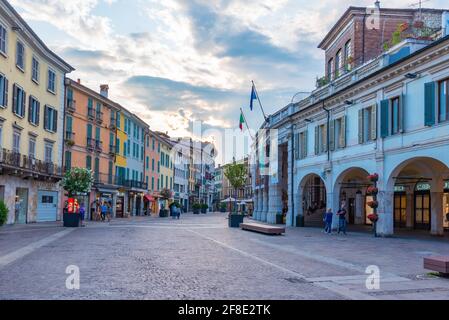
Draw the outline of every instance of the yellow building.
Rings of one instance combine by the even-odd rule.
[[[169,189],[173,194],[174,176],[174,170],[173,157],[172,153],[173,145],[169,139],[171,138],[167,134],[159,132],[156,132],[160,139],[160,147],[159,151],[160,159],[158,165],[160,173],[159,186],[159,190]],[[163,205],[163,203],[160,204]]]
[[[126,154],[127,152],[126,147],[126,143],[128,140],[128,135],[125,129],[125,116],[122,107],[120,107],[120,111],[117,112],[117,128],[116,137],[117,135],[116,148],[115,168],[116,176],[116,184],[123,186],[118,191],[116,209],[116,216],[120,218],[120,217],[124,217],[127,211],[125,198],[126,194],[125,182],[127,178],[126,175],[127,159]]]
[[[74,69],[51,51],[45,45],[7,1],[0,1],[0,8],[0,173],[0,199],[4,200],[9,210],[8,223],[27,223],[41,221],[55,221],[60,219],[61,209],[59,200],[63,197],[60,186],[63,146],[64,118],[64,87],[65,75]]]

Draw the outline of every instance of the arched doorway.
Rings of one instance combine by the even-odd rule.
[[[341,174],[336,181],[334,189],[334,194],[337,199],[338,206],[340,207],[344,206],[347,211],[347,222],[351,225],[368,225],[372,223],[367,217],[371,214],[373,209],[368,206],[367,203],[373,200],[372,197],[367,195],[367,188],[371,185],[367,179],[369,173],[363,168],[355,167],[348,169]],[[333,209],[338,210],[338,207]]]
[[[448,215],[449,211],[449,168],[442,162],[432,158],[420,157],[407,160],[398,166],[389,177],[387,190],[394,190],[393,212],[394,226],[396,231],[401,229],[418,230],[424,230],[436,235],[442,235],[445,228],[449,229]]]
[[[301,190],[302,199],[302,211],[304,215],[304,219],[305,225],[309,227],[316,226],[323,226],[323,221],[324,213],[326,212],[327,204],[327,193],[325,184],[323,180],[319,175],[315,174],[310,174],[304,178],[300,186]]]

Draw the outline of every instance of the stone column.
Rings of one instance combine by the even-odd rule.
[[[377,232],[379,236],[384,237],[388,237],[394,235],[394,221],[393,208],[394,192],[388,191],[380,191],[378,197],[379,206],[378,210],[379,220],[377,224]]]
[[[113,194],[112,201],[113,217],[114,219],[118,216],[116,214],[117,202],[117,194]]]
[[[258,199],[257,197],[258,205],[257,218],[256,220],[260,221],[261,219],[262,214],[263,210],[263,204],[264,206],[263,199],[263,191],[264,190],[260,189],[258,191]]]
[[[133,207],[132,205],[133,209],[133,212],[131,214],[132,216],[136,216],[137,211],[136,204],[137,200],[136,202],[136,196],[134,195],[132,199]]]
[[[282,198],[279,184],[271,184],[269,190],[269,210],[267,214],[267,222],[271,224],[275,224],[276,222],[276,216],[277,214],[282,212]]]
[[[435,236],[442,236],[444,235],[443,212],[443,193],[441,192],[432,192],[431,195],[431,234]]]
[[[265,188],[263,191],[263,209],[261,214],[260,221],[265,222],[267,222],[267,218],[269,210],[270,201],[269,197],[269,193],[268,189]]]
[[[413,212],[414,204],[414,194],[410,192],[406,194],[407,201],[406,206],[406,228],[411,229],[413,229],[414,225],[414,216]]]
[[[286,226],[291,227],[295,226],[295,212],[297,212],[294,187],[292,183],[294,172],[293,172],[295,165],[295,160],[292,161],[294,149],[293,151],[293,139],[289,139],[288,144],[288,210],[286,220]]]

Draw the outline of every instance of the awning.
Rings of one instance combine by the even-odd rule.
[[[146,196],[145,194],[145,199],[150,202],[154,202],[156,201],[154,197],[151,195],[147,194]]]

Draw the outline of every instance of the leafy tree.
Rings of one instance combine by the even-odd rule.
[[[6,205],[3,201],[0,201],[0,226],[1,226],[5,223],[6,223],[9,211],[9,210]]]
[[[80,193],[86,193],[91,191],[92,185],[94,183],[94,179],[92,171],[88,169],[82,168],[74,168],[66,173],[62,181],[62,186],[67,192],[70,198],[71,197],[75,196]]]
[[[234,190],[234,194],[239,189],[240,189],[245,186],[247,180],[248,174],[246,166],[243,164],[238,164],[234,163],[229,165],[225,168],[224,174],[227,179]],[[237,201],[236,197],[235,198]]]

